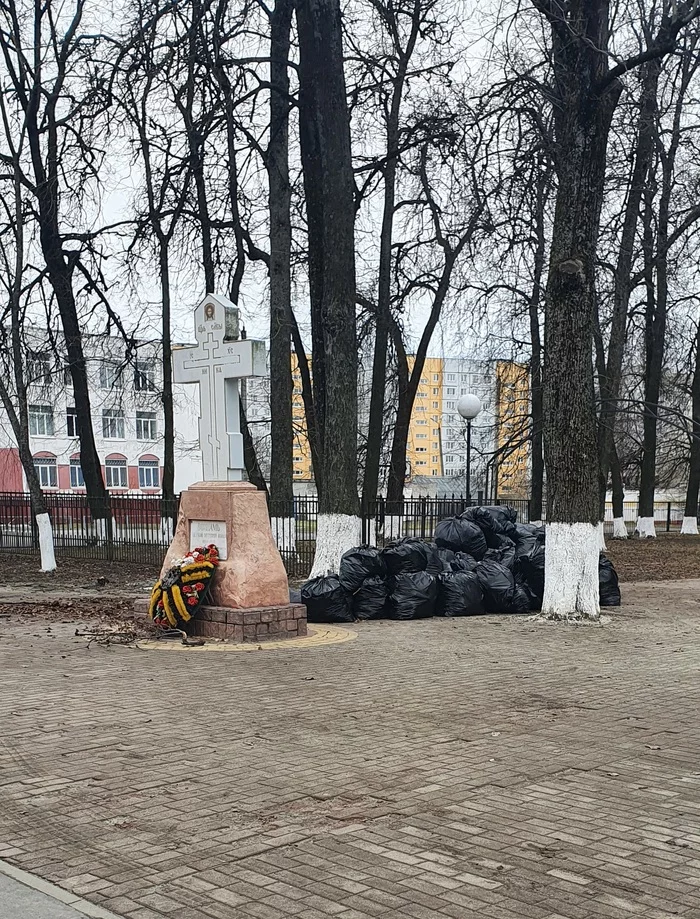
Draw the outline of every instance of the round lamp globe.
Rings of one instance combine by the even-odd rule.
[[[460,416],[467,421],[473,421],[482,410],[482,405],[480,400],[476,395],[470,394],[466,394],[461,396],[457,404],[457,409]]]

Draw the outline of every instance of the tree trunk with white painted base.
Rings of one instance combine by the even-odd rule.
[[[313,374],[313,401],[321,448],[321,474],[316,549],[313,574],[337,569],[342,553],[360,542],[361,536],[357,482],[357,348],[355,299],[354,226],[354,184],[350,140],[350,127],[343,64],[340,0],[297,0],[296,11],[299,46],[299,124],[308,234],[308,256]]]
[[[700,490],[700,322],[698,322],[694,347],[695,351],[694,373],[692,385],[692,425],[689,464],[689,473],[681,535],[697,535],[698,502]]]
[[[612,539],[628,539],[628,533],[624,517],[613,517],[613,532]]]
[[[358,546],[361,542],[362,530],[361,518],[359,516],[322,513],[318,515],[316,547],[313,566],[310,574],[311,578],[322,576],[329,572],[337,574],[341,557],[347,551]]]
[[[36,520],[38,529],[41,564],[41,572],[49,572],[55,570],[57,566],[55,558],[53,532],[50,517],[48,513],[44,513],[36,515]]]
[[[684,516],[681,528],[681,535],[698,535],[698,526],[697,517],[688,517]]]
[[[569,620],[583,619],[594,620],[599,619],[599,577],[598,570],[600,550],[600,535],[598,525],[589,523],[552,523],[547,525],[545,564],[545,587],[542,612],[547,618]]]
[[[562,30],[560,22],[552,22],[553,85],[558,186],[550,257],[545,309],[544,441],[547,478],[547,544],[543,616],[556,619],[598,619],[598,562],[601,540],[599,524],[601,487],[593,367],[596,250],[606,168],[607,142],[611,121],[621,90],[618,80],[607,81],[608,6],[605,0],[576,0],[567,7],[571,30]]]
[[[610,457],[610,467],[612,482],[613,537],[613,539],[627,539],[628,535],[626,525],[624,519],[624,488],[623,484],[620,464],[616,446],[613,440],[613,444]]]
[[[643,517],[639,516],[637,519],[635,530],[635,534],[642,538],[656,538],[655,519],[653,516]]]

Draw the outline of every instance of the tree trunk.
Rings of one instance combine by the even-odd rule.
[[[159,258],[161,293],[161,303],[162,369],[163,379],[162,400],[164,415],[164,458],[162,492],[164,499],[172,499],[174,495],[174,475],[175,471],[174,452],[174,423],[171,328],[171,303],[168,250],[166,241],[161,238]]]
[[[35,178],[35,193],[37,201],[40,242],[49,281],[54,292],[63,328],[67,359],[73,385],[80,449],[80,461],[90,512],[97,523],[102,537],[111,538],[111,522],[108,493],[105,488],[100,461],[94,438],[88,380],[82,344],[82,337],[72,285],[72,266],[69,260],[70,256],[64,253],[59,225],[59,200],[58,181],[59,161],[55,106],[58,100],[54,98],[47,104],[43,119],[47,126],[48,139],[45,152],[38,123],[37,111],[40,94],[37,90],[26,114],[28,138]]]
[[[297,0],[297,21],[299,41],[299,111],[301,150],[307,212],[311,306],[314,406],[321,439],[323,484],[319,496],[319,514],[316,549],[312,576],[337,568],[342,553],[360,541],[361,527],[357,487],[357,351],[355,301],[354,228],[354,191],[349,122],[343,66],[342,33],[339,0]]]
[[[633,167],[625,208],[620,245],[614,277],[613,306],[608,348],[608,355],[604,373],[600,377],[601,405],[599,427],[599,447],[602,481],[606,484],[614,447],[614,431],[620,390],[631,285],[631,276],[635,252],[635,242],[642,197],[647,180],[654,148],[655,124],[659,75],[661,70],[661,60],[652,60],[644,68],[641,79],[642,86]]]
[[[546,256],[545,204],[546,180],[542,178],[538,189],[537,208],[537,242],[534,255],[533,274],[533,287],[528,307],[531,345],[530,378],[532,415],[531,468],[531,494],[529,510],[529,521],[542,521],[543,515],[544,458],[543,453],[543,403],[542,350],[540,328],[540,312],[543,292],[542,287]]]
[[[101,538],[110,538],[111,522],[108,493],[104,485],[100,460],[95,443],[91,412],[90,389],[82,344],[82,337],[72,288],[71,273],[60,250],[60,242],[44,223],[44,217],[40,214],[41,228],[40,233],[49,280],[55,295],[63,327],[67,359],[72,381],[80,447],[80,461],[88,503],[92,517],[97,521]]]
[[[402,515],[406,470],[407,445],[413,402],[411,395],[411,375],[399,325],[395,321],[390,324],[397,362],[397,408],[394,425],[387,490],[387,516]]]
[[[4,379],[0,377],[0,398],[14,433],[20,459],[26,478],[33,513],[37,523],[42,572],[48,572],[56,569],[52,526],[45,497],[42,490],[31,451],[29,428],[28,402],[23,360],[21,302],[23,284],[22,280],[24,267],[24,218],[22,206],[22,189],[17,160],[14,164],[15,179],[14,183],[15,257],[14,274],[10,285],[11,353],[16,400],[14,405]]]
[[[558,184],[546,296],[544,404],[544,440],[548,498],[547,517],[548,530],[543,614],[552,618],[599,618],[598,578],[600,474],[598,452],[592,346],[594,325],[596,252],[605,177],[607,144],[611,120],[621,89],[615,82],[599,90],[607,69],[608,11],[606,0],[577,0],[570,11],[571,29],[581,37],[572,41],[555,24],[552,28],[554,70],[557,99],[554,104]]]
[[[656,457],[659,404],[663,366],[668,293],[667,280],[667,263],[668,197],[665,193],[667,182],[665,177],[659,207],[656,252],[653,245],[653,197],[649,196],[645,221],[645,263],[647,278],[647,297],[645,315],[645,353],[643,440],[637,530],[641,537],[655,537],[654,511],[656,478]],[[653,281],[654,264],[656,268],[656,288]],[[664,164],[664,173],[668,168]]]
[[[613,446],[610,458],[610,469],[612,485],[613,538],[618,539],[622,538],[627,539],[628,535],[624,517],[624,490],[622,478],[621,469],[616,447],[613,441]]]
[[[700,489],[700,322],[698,322],[695,344],[695,362],[692,386],[692,428],[689,463],[689,473],[685,505],[681,534],[698,535],[698,500]]]
[[[168,241],[159,234],[159,259],[162,313],[161,320],[162,352],[162,372],[163,376],[162,399],[164,418],[164,455],[163,476],[161,488],[163,507],[163,518],[167,523],[168,532],[173,532],[176,514],[174,483],[175,466],[174,451],[174,441],[175,437],[174,422],[171,323],[171,302],[169,268]]]
[[[379,486],[379,470],[382,451],[386,380],[387,355],[391,317],[391,295],[392,249],[398,158],[400,112],[407,71],[415,46],[421,23],[421,3],[414,3],[412,27],[404,49],[400,47],[395,19],[387,12],[393,26],[394,50],[400,60],[391,91],[391,102],[386,115],[386,154],[383,172],[384,186],[384,197],[380,241],[377,306],[371,392],[362,498],[363,507],[367,508],[376,500]]]
[[[267,168],[269,184],[270,242],[269,279],[270,289],[270,397],[271,419],[270,511],[279,549],[293,549],[293,434],[292,405],[293,389],[291,359],[291,252],[292,234],[290,208],[291,204],[291,189],[289,181],[288,144],[289,114],[290,110],[288,64],[293,0],[276,0],[271,16],[270,57],[270,138],[267,151]]]

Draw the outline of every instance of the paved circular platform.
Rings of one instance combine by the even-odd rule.
[[[143,640],[138,642],[138,647],[145,650],[189,652],[199,653],[208,651],[221,652],[250,652],[288,650],[309,650],[321,646],[341,643],[355,639],[358,635],[354,631],[336,626],[314,626],[308,625],[309,634],[305,637],[275,641],[240,643],[219,642],[207,640],[205,644],[200,646],[186,645],[177,639]]]

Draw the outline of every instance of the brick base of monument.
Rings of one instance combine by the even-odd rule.
[[[187,626],[186,630],[189,635],[193,636],[239,642],[259,642],[269,640],[280,640],[307,636],[306,606],[296,604],[286,604],[281,606],[241,609],[205,605],[198,610],[195,617]],[[147,616],[148,600],[136,600],[134,605],[135,613]]]

